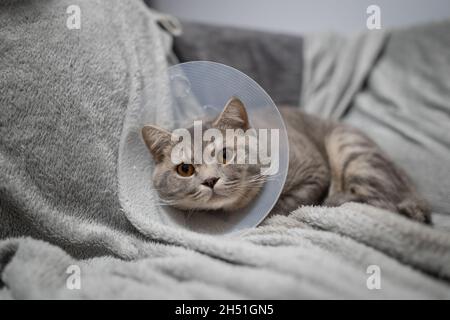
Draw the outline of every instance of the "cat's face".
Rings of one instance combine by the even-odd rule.
[[[211,153],[213,160],[194,165],[194,161],[174,161],[173,152],[176,143],[171,140],[171,133],[163,129],[153,126],[145,126],[142,130],[144,140],[152,155],[155,162],[155,167],[153,175],[153,185],[163,202],[183,210],[235,210],[245,206],[254,199],[264,184],[265,178],[260,172],[260,165],[239,162],[237,157],[243,155],[247,156],[255,146],[250,143],[248,138],[239,139],[227,133],[227,129],[240,129],[240,135],[248,135],[249,124],[247,114],[244,106],[240,100],[233,98],[227,104],[217,119],[203,124],[203,130],[211,128],[219,130],[223,136],[222,141],[205,141],[201,142],[203,150],[219,150]],[[194,141],[192,141],[192,156],[194,153]],[[193,128],[187,129],[192,132]]]

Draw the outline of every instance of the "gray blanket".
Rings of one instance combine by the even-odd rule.
[[[150,224],[140,224],[141,220],[128,219],[135,212],[123,212],[131,207],[120,203],[117,170],[123,123],[145,102],[152,117],[164,117],[170,111],[159,109],[164,99],[164,81],[166,66],[165,35],[156,27],[159,16],[151,12],[139,1],[80,1],[26,2],[7,1],[0,4],[0,239],[0,298],[262,298],[450,298],[450,234],[412,222],[394,214],[365,205],[348,204],[338,208],[303,207],[285,216],[274,216],[259,227],[234,237],[213,237],[172,228],[156,222],[148,210]],[[81,30],[66,29],[66,7],[77,3],[81,9]],[[80,268],[81,286],[78,290],[68,285],[74,265]],[[370,269],[374,266],[380,269],[380,288],[372,290]]]
[[[450,133],[448,129],[450,121],[450,62],[449,58],[450,46],[450,20],[442,22],[387,32],[374,31],[349,39],[333,35],[310,37],[305,40],[305,64],[301,105],[309,112],[338,119],[360,128],[369,135],[401,166],[411,175],[420,192],[426,196],[432,206],[437,226],[450,230]]]

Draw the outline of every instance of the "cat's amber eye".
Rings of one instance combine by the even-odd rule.
[[[190,164],[180,163],[176,168],[177,173],[181,176],[186,177],[192,176],[194,174],[195,170],[194,166]]]
[[[222,164],[225,164],[230,163],[233,159],[234,154],[232,150],[228,148],[223,148],[218,154],[218,162]]]

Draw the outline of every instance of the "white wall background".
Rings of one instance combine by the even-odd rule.
[[[188,20],[223,25],[230,25],[255,29],[285,32],[294,34],[310,32],[333,31],[344,33],[351,33],[366,29],[367,7],[372,4],[380,5],[382,27],[405,26],[417,23],[450,18],[450,0],[315,0],[216,0],[150,0],[151,4],[159,10]]]

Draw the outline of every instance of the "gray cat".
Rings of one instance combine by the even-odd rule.
[[[431,216],[427,204],[417,193],[408,176],[390,160],[372,140],[359,131],[351,127],[305,114],[294,108],[279,108],[286,124],[290,146],[289,167],[286,183],[273,212],[287,214],[302,205],[314,205],[337,206],[350,201],[365,203],[397,213],[421,222],[431,223]],[[181,162],[175,166],[170,156],[175,144],[171,139],[171,133],[163,129],[149,125],[142,129],[143,138],[155,161],[153,184],[163,202],[183,210],[232,210],[244,207],[255,198],[268,177],[261,174],[260,164],[239,164],[231,163],[237,148],[243,148],[248,151],[250,147],[247,140],[242,141],[231,148],[227,146],[227,140],[223,145],[223,149],[217,154],[218,162],[211,164],[190,164]],[[214,128],[224,133],[228,129],[242,129],[243,135],[250,126],[247,113],[243,103],[238,98],[231,98],[216,120],[205,122],[203,129]],[[203,148],[214,142],[203,142]]]

